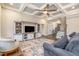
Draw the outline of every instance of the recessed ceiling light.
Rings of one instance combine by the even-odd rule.
[[[10,5],[13,5],[13,3],[10,3]]]

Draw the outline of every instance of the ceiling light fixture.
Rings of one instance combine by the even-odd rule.
[[[38,11],[42,11],[43,13],[44,14],[48,16],[49,16],[51,12],[53,12],[57,11],[57,9],[54,5],[46,4],[46,5],[42,10],[36,9]]]

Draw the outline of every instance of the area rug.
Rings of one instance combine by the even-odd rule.
[[[34,39],[26,41],[20,42],[20,47],[22,51],[24,57],[25,56],[44,56],[43,43],[46,42],[50,44],[54,42],[54,40],[43,38],[37,38],[39,39]]]

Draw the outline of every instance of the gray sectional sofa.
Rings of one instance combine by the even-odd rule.
[[[73,33],[75,34],[71,36],[70,34],[70,37],[72,38],[68,39],[67,36],[68,35],[64,35],[62,38],[61,36],[61,39],[56,42],[52,44],[44,43],[43,45],[44,51],[44,55],[47,56],[79,56],[79,33]]]

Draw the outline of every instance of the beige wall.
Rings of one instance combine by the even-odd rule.
[[[74,17],[76,18],[71,18],[67,19],[67,34],[69,34],[73,32],[79,32],[79,17]]]
[[[24,15],[20,13],[10,10],[3,8],[2,9],[2,19],[1,23],[2,23],[1,27],[2,31],[1,31],[3,39],[4,38],[12,38],[14,31],[14,21],[24,21],[35,22],[39,22],[37,20],[39,19],[33,16]]]
[[[0,6],[0,39],[1,37],[1,4]]]
[[[46,19],[40,19],[39,23],[42,24],[41,27],[40,31],[41,29],[41,34],[46,35],[47,35],[47,28],[48,30],[47,26],[48,24]]]
[[[79,16],[72,16],[74,17],[65,18],[65,17],[60,19],[62,24],[61,26],[62,32],[64,30],[65,31],[66,27],[65,29],[66,25],[65,22],[68,22],[67,23],[67,34],[69,34],[73,32],[78,32],[79,34]],[[45,35],[47,35],[51,32],[47,30],[50,30],[51,27],[49,26],[52,26],[52,23],[48,23],[45,21],[42,23],[44,24],[43,28],[43,32],[41,32]],[[52,20],[51,22],[53,22]],[[59,20],[59,19],[58,18],[58,20]],[[66,18],[66,21],[65,20]],[[47,31],[48,31],[48,32],[47,33]]]
[[[2,12],[2,20],[0,24],[1,26],[0,30],[3,30],[1,31],[0,31],[2,35],[0,35],[4,38],[12,38],[14,31],[14,21],[26,21],[39,23],[43,24],[42,27],[42,32],[40,32],[44,35],[48,35],[49,34],[48,29],[49,31],[48,26],[50,26],[52,24],[49,23],[48,25],[48,22],[44,19],[42,20],[36,17],[32,16],[25,15],[14,11],[8,9],[2,8],[2,10],[1,9],[1,5],[0,7],[0,12],[1,10],[0,14]],[[78,32],[79,32],[79,18],[77,17],[71,19],[69,19],[71,18],[67,19],[67,32],[68,34],[75,31]],[[1,18],[1,17],[0,16],[0,18]],[[50,24],[50,25],[49,25],[49,24]]]

